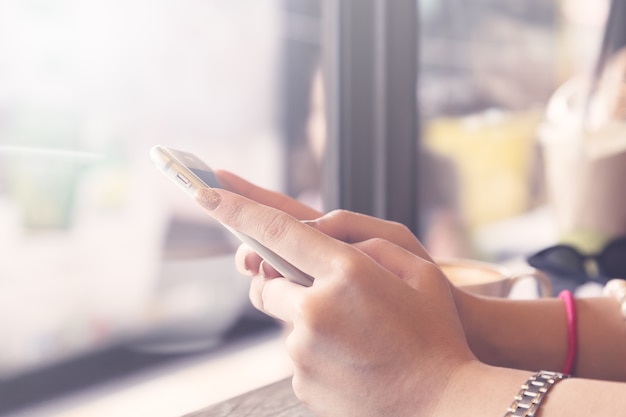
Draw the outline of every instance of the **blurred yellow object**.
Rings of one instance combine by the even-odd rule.
[[[434,152],[450,158],[456,166],[458,172],[460,188],[460,209],[470,231],[489,223],[517,215],[527,210],[530,203],[530,172],[536,131],[543,115],[543,109],[534,109],[516,113],[497,110],[489,110],[479,114],[455,118],[441,118],[433,120],[426,126],[425,137],[425,145]]]
[[[582,253],[591,254],[599,253],[610,240],[611,237],[599,231],[578,229],[566,232],[560,236],[559,241],[561,243],[570,245],[576,248]]]

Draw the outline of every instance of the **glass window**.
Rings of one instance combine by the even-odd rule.
[[[422,126],[422,174],[420,178],[424,195],[422,217],[424,241],[434,254],[459,255],[496,260],[522,254],[552,243],[557,237],[555,222],[547,208],[542,150],[538,138],[539,129],[545,119],[547,103],[558,88],[568,80],[591,73],[596,60],[606,19],[608,1],[590,2],[572,0],[554,1],[536,0],[521,2],[492,0],[420,0],[420,76],[419,91]]]
[[[232,239],[152,166],[147,153],[154,144],[163,144],[197,153],[210,166],[230,170],[260,185],[285,192],[319,205],[317,160],[307,148],[311,86],[319,55],[317,2],[280,2],[265,0],[158,1],[118,0],[0,0],[0,289],[0,380],[124,342],[145,350],[183,351],[210,346],[243,316],[264,322],[248,305],[248,280],[234,271]]]

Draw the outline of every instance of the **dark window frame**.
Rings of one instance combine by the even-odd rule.
[[[328,132],[324,171],[324,200],[328,209],[346,209],[400,222],[418,235],[418,159],[419,137],[417,93],[418,51],[418,16],[416,0],[323,0],[322,9],[323,40],[322,57],[325,85]]]

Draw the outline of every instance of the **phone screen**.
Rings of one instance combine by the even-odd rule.
[[[207,171],[202,169],[196,168],[188,167],[190,171],[194,174],[208,186],[211,187],[216,187],[216,188],[220,186],[218,181],[215,175],[212,171]]]

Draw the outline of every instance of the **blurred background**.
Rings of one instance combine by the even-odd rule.
[[[11,412],[108,378],[118,378],[170,358],[220,348],[230,341],[276,325],[252,310],[247,299],[247,280],[233,269],[235,242],[152,167],[147,154],[152,145],[163,144],[195,152],[213,167],[230,170],[264,187],[282,191],[322,210],[335,208],[324,199],[324,160],[327,155],[327,107],[323,0],[0,0],[0,412]],[[594,74],[610,5],[608,0],[422,0],[415,2],[418,82],[415,143],[419,145],[417,234],[435,256],[462,256],[495,261],[529,253],[557,241],[559,228],[548,206],[539,133],[551,97],[566,81]]]

